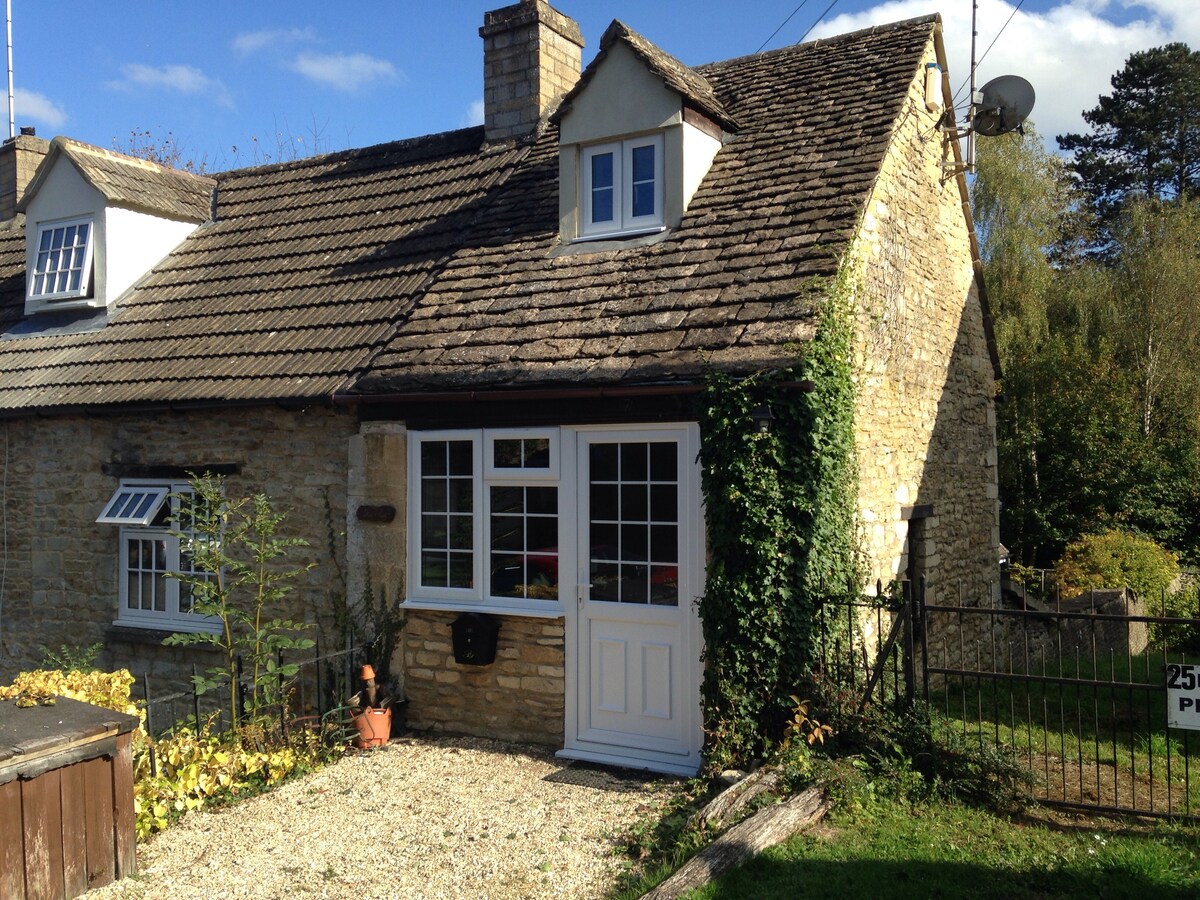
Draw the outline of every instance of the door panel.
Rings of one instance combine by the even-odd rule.
[[[684,428],[578,433],[577,454],[580,583],[576,624],[577,666],[575,728],[565,751],[581,750],[669,771],[683,771],[699,760],[698,697],[699,652],[694,601],[699,583],[695,537],[687,529],[698,527],[697,504],[688,505],[699,484],[692,471],[695,451],[689,448]]]

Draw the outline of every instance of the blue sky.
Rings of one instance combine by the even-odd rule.
[[[310,0],[186,3],[167,0],[133,6],[82,0],[12,0],[17,125],[34,125],[41,136],[62,134],[105,147],[127,148],[131,132],[170,133],[187,155],[216,169],[371,144],[456,128],[481,121],[482,42],[477,33],[485,11],[504,5],[503,0],[398,0],[350,5]],[[1005,29],[978,69],[980,83],[999,74],[1019,73],[1032,82],[1039,96],[1033,117],[1045,135],[1084,128],[1079,111],[1093,106],[1129,53],[1176,40],[1200,47],[1200,20],[1194,0],[1026,0],[1010,19],[1019,0],[979,0],[979,54]],[[737,56],[797,42],[830,5],[826,0],[615,0],[558,0],[555,7],[579,21],[585,38],[584,64],[593,56],[604,27],[616,17],[689,65]],[[952,80],[956,87],[968,77],[971,0],[837,0],[808,39],[936,11],[944,17]],[[770,34],[794,13],[773,39]]]

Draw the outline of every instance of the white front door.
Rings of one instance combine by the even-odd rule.
[[[567,657],[574,684],[569,686],[565,756],[681,774],[694,774],[699,766],[702,741],[699,693],[700,630],[696,606],[702,583],[703,519],[700,505],[696,426],[579,431],[577,444],[578,586],[575,614],[567,620],[575,652]]]

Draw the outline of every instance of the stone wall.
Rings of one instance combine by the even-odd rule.
[[[16,214],[16,206],[40,164],[49,151],[49,142],[36,136],[20,134],[3,142],[0,146],[0,222],[12,219]]]
[[[987,346],[978,284],[975,280],[962,183],[944,164],[953,162],[949,140],[938,128],[940,111],[929,112],[925,106],[923,61],[896,122],[896,136],[869,201],[856,250],[859,276],[855,282],[860,313],[856,367],[860,377],[856,439],[860,448],[860,513],[871,580],[886,583],[909,572],[926,575],[930,602],[995,603],[999,595],[999,545],[993,367]],[[925,61],[936,59],[931,41]]]
[[[162,633],[112,627],[117,612],[119,528],[94,522],[120,481],[115,471],[135,466],[188,467],[233,463],[241,469],[226,480],[230,497],[265,492],[287,516],[283,532],[309,541],[293,559],[316,564],[298,579],[283,614],[319,624],[325,636],[336,634],[335,609],[344,599],[342,534],[346,515],[346,443],[356,427],[352,413],[317,407],[292,412],[268,406],[254,408],[100,416],[33,417],[0,422],[0,516],[0,680],[41,661],[42,646],[82,648],[98,642],[104,645],[100,665],[129,667],[138,675],[149,671],[163,691],[185,679],[193,662],[205,665],[203,652],[161,646]]]
[[[578,24],[541,0],[523,0],[523,2],[486,13],[480,33],[484,40],[484,99],[485,133],[488,140],[517,138],[533,132],[540,121],[576,83],[580,77],[583,40]]]
[[[564,627],[562,618],[501,617],[496,660],[489,666],[460,665],[454,661],[450,626],[459,614],[428,611],[408,611],[403,645],[406,690],[409,701],[409,725],[415,728],[559,746],[563,746],[565,708]]]

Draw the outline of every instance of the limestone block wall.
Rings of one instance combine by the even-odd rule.
[[[406,689],[409,702],[408,724],[415,728],[558,746],[563,746],[565,709],[564,628],[563,619],[502,616],[495,662],[487,666],[458,665],[454,660],[450,627],[458,613],[409,610],[403,644]]]
[[[938,129],[939,112],[925,109],[923,61],[895,125],[897,135],[870,198],[856,248],[858,321],[856,370],[859,374],[857,423],[860,475],[859,509],[872,581],[901,577],[910,569],[927,577],[930,601],[989,604],[999,598],[998,548],[999,542],[993,368],[987,347],[982,309],[973,269],[968,225],[959,180],[942,165],[953,161],[949,141]],[[936,61],[932,41],[924,61]]]
[[[119,482],[117,471],[134,467],[192,468],[220,463],[235,463],[241,470],[226,479],[230,496],[238,497],[264,491],[287,516],[283,532],[309,541],[292,559],[316,564],[298,579],[282,614],[321,625],[323,635],[335,634],[336,607],[345,596],[343,531],[346,518],[346,443],[357,427],[351,413],[320,407],[292,411],[266,406],[257,408],[96,416],[35,417],[0,421],[0,680],[41,661],[43,647],[104,645],[101,666],[127,666],[138,675],[148,671],[163,690],[186,679],[193,662],[202,667],[207,659],[198,651],[160,646],[164,633],[113,628],[118,602],[119,528],[94,522]]]

